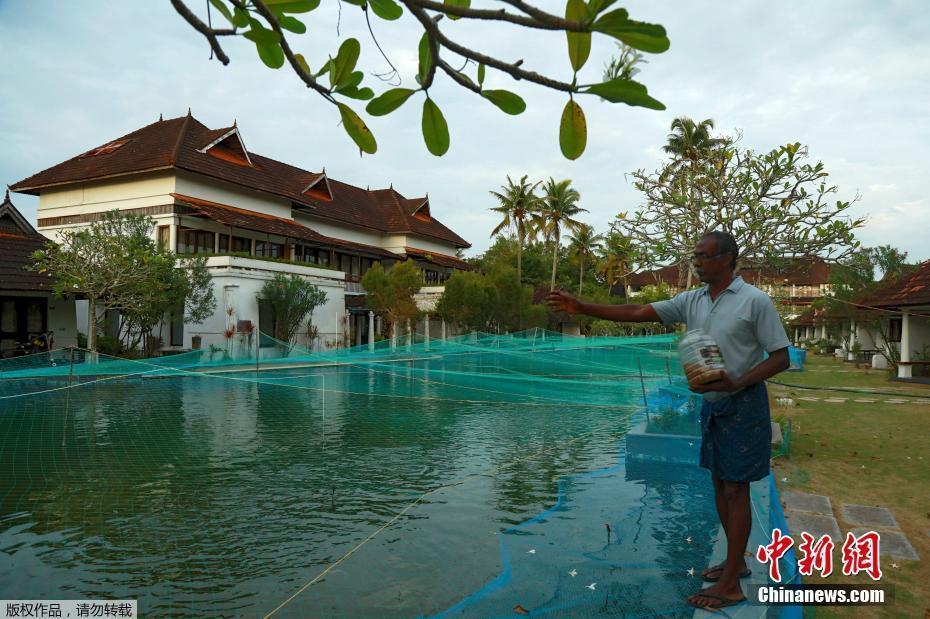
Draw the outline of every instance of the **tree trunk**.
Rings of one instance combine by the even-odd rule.
[[[518,236],[517,259],[517,280],[518,286],[522,285],[522,247],[524,240],[524,233],[522,225],[518,224]]]
[[[95,297],[89,296],[88,315],[88,325],[87,344],[90,351],[96,352],[97,340],[97,323]]]
[[[552,268],[550,290],[552,292],[555,288],[556,273],[557,259],[559,247],[559,231],[557,227],[554,231],[553,248],[553,255]]]
[[[582,294],[583,280],[584,254],[583,253],[579,256],[580,260],[579,285],[578,296],[579,294],[579,298]]]

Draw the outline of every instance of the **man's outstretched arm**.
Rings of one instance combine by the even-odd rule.
[[[640,304],[606,305],[587,303],[583,303],[571,295],[562,291],[551,291],[546,298],[547,303],[554,311],[564,311],[570,314],[583,314],[598,318],[620,322],[661,322],[660,318],[651,304]]]

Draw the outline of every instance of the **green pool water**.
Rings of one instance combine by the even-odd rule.
[[[560,479],[617,465],[623,439],[638,409],[643,385],[629,364],[611,373],[579,352],[562,365],[482,354],[370,366],[358,365],[207,376],[128,378],[81,384],[74,388],[0,400],[0,596],[6,599],[137,598],[142,616],[415,616],[442,613],[499,576],[504,566],[500,538],[560,500]],[[616,512],[623,521],[647,518],[649,527],[662,531],[663,509],[640,510],[629,489],[643,482],[617,477]],[[55,389],[64,384],[62,378],[0,381],[0,396]],[[647,388],[659,382],[664,361],[653,360],[644,380]],[[692,562],[707,554],[711,541],[704,539]],[[669,504],[687,504],[678,494]]]

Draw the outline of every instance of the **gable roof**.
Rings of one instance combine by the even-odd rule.
[[[43,248],[49,241],[34,229],[11,202],[8,190],[4,200],[0,207],[0,290],[33,291],[51,291],[50,276],[27,269],[32,263],[32,255],[35,251]]]
[[[930,304],[930,259],[907,271],[904,275],[890,282],[873,293],[861,303],[875,307],[887,308]]]
[[[409,233],[442,240],[459,247],[470,247],[469,243],[432,217],[427,221],[407,215],[405,206],[408,200],[392,189],[369,191],[330,178],[323,172],[311,172],[246,150],[237,126],[211,130],[189,114],[183,117],[158,121],[106,143],[124,142],[119,148],[93,156],[79,155],[37,173],[12,185],[14,191],[37,195],[45,188],[150,171],[180,169],[290,200],[297,211],[316,217],[326,218],[387,233]],[[216,145],[234,140],[240,145],[249,165],[209,153]],[[326,186],[322,196],[307,190]]]
[[[753,283],[769,283],[773,282],[786,283],[790,285],[816,285],[828,283],[830,272],[830,265],[818,256],[787,258],[781,266],[762,265],[755,263],[750,259],[746,259],[746,264],[740,268],[739,273],[746,282]],[[632,286],[637,287],[664,282],[677,287],[678,277],[678,265],[669,265],[652,270],[639,272],[630,276],[627,282]]]

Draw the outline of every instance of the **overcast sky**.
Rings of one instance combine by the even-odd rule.
[[[44,0],[0,0],[0,182],[9,184],[158,119],[184,115],[188,109],[209,128],[228,126],[236,118],[248,149],[313,171],[325,167],[331,177],[363,187],[394,187],[410,198],[430,194],[431,213],[473,244],[468,256],[485,250],[497,219],[487,209],[494,204],[488,192],[504,183],[506,176],[571,178],[589,212],[581,218],[603,232],[617,212],[636,209],[641,202],[627,175],[631,170],[657,167],[670,122],[677,116],[714,119],[719,131],[742,130],[744,145],[763,150],[797,140],[809,146],[810,157],[823,161],[844,200],[860,195],[853,214],[870,218],[859,236],[865,245],[894,244],[916,260],[930,259],[930,202],[927,197],[930,91],[930,21],[924,2],[741,2],[621,1],[633,18],[664,24],[672,41],[669,52],[649,56],[638,77],[668,108],[662,113],[581,97],[590,132],[586,153],[574,163],[563,159],[558,148],[558,122],[566,97],[489,70],[486,87],[514,89],[530,104],[520,117],[510,117],[439,75],[431,93],[449,120],[453,146],[442,159],[428,154],[420,136],[421,97],[413,97],[397,114],[367,120],[379,142],[378,154],[362,158],[339,126],[339,113],[285,70],[267,70],[247,41],[223,41],[233,62],[227,67],[209,59],[208,44],[175,13],[167,0],[53,2]],[[570,82],[563,34],[521,32],[508,27],[443,21],[442,26],[460,42]],[[383,48],[400,70],[406,86],[414,86],[419,23],[406,14],[399,22],[371,21]],[[338,3],[325,0],[310,17],[310,34],[292,39],[316,68],[337,48]],[[387,88],[371,75],[388,67],[372,46],[358,8],[343,3],[339,32],[361,39],[365,82],[379,92]],[[598,36],[580,81],[596,81],[614,48],[608,38]],[[14,203],[35,223],[36,198],[14,194]],[[202,15],[205,1],[189,0]],[[553,9],[562,3],[540,1],[537,5]]]

